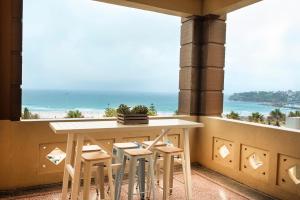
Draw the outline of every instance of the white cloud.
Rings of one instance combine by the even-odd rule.
[[[45,1],[28,0],[24,2],[24,32],[23,57],[24,61],[23,80],[23,88],[40,88],[99,89],[108,88],[112,90],[123,89],[157,91],[169,91],[176,92],[178,88],[179,54],[180,18],[149,12],[86,0],[49,0]],[[225,93],[250,90],[277,90],[290,89],[297,90],[300,86],[299,76],[300,72],[300,18],[298,12],[300,4],[299,0],[287,0],[283,2],[279,0],[265,0],[248,7],[236,11],[228,15],[227,26],[226,60],[225,73]]]
[[[288,0],[283,3],[279,0],[274,0],[270,1],[266,0],[234,12],[228,15],[227,25],[226,73],[225,80],[225,92],[229,93],[237,91],[262,90],[284,90],[291,89],[296,90],[300,88],[299,76],[300,72],[300,60],[298,54],[300,47],[300,20],[297,9],[300,5],[300,2],[296,0]]]
[[[178,88],[180,18],[161,14],[91,1],[83,0],[50,0],[46,1],[26,0],[24,4],[24,59],[23,88],[43,88],[94,89],[129,90],[162,91],[177,92]]]

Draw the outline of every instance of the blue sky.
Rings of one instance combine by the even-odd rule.
[[[23,88],[38,89],[60,89],[141,91],[178,92],[178,86],[180,35],[180,18],[171,16],[101,3],[89,0],[49,0],[45,1],[27,0],[24,2],[23,61]],[[288,89],[297,90],[300,86],[299,76],[300,72],[300,19],[297,13],[300,2],[296,0],[286,0],[284,9],[280,0],[265,1],[256,4],[229,14],[227,22],[227,33],[225,79],[225,93],[254,90],[283,90]]]

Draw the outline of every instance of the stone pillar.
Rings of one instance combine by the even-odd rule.
[[[0,94],[1,98],[0,103],[0,119],[20,120],[21,110],[21,96],[22,64],[22,0],[2,0],[0,4],[0,29],[1,27],[0,44]]]
[[[220,17],[212,15],[203,17],[195,16],[182,19],[181,36],[180,62],[179,89],[179,114],[200,115],[221,115],[223,111],[224,66],[225,50],[225,44],[226,28],[225,17]]]

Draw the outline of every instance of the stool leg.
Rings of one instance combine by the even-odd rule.
[[[117,200],[119,199],[120,195],[119,187],[121,191],[121,185],[120,188],[118,184],[122,185],[121,184],[123,177],[123,175],[121,179],[121,176],[120,178],[122,169],[123,166],[121,168],[117,168],[115,175],[115,196]],[[123,163],[124,165],[124,153],[123,149],[116,148],[115,147],[114,152],[116,152],[115,163],[119,163],[122,162],[122,158],[123,159]],[[124,172],[123,170],[123,174],[124,176]],[[125,162],[126,164],[126,159]],[[124,169],[125,171],[125,168]]]
[[[83,199],[84,199],[88,200],[89,198],[90,189],[91,179],[91,166],[92,168],[91,162],[84,162],[84,182],[83,195]]]
[[[113,160],[109,159],[106,161],[106,165],[108,173],[108,178],[110,189],[110,196],[111,200],[114,200],[114,190],[113,181],[112,172],[112,168],[111,163],[112,165],[112,161]]]
[[[151,181],[152,195],[153,200],[155,200],[155,194],[156,192],[155,183],[156,179],[155,181],[154,168],[155,168],[154,164],[154,161],[152,156],[150,156],[149,159],[149,172],[151,177]]]
[[[155,172],[156,174],[156,180],[158,185],[159,185],[160,173],[160,162],[157,162],[157,161],[159,157],[159,155],[156,151],[154,154],[154,165],[156,168]]]
[[[133,198],[133,194],[135,181],[136,169],[137,159],[136,157],[132,157],[130,158],[129,171],[129,176],[128,193],[128,200],[132,200]]]
[[[187,180],[188,182],[186,169],[185,165],[186,167],[185,162],[186,162],[185,159],[184,153],[179,154],[181,155],[182,165],[183,174],[184,178],[184,183],[185,191],[186,199],[188,199],[188,189]]]
[[[97,167],[94,181],[95,183],[96,188],[96,192],[97,198],[99,196],[100,186],[100,167],[101,166]]]
[[[120,195],[121,191],[122,182],[125,170],[125,169],[127,158],[126,156],[123,156],[123,160],[121,168],[119,172],[116,177],[115,184],[115,199],[118,200],[120,199]]]
[[[169,183],[170,177],[170,167],[171,159],[171,155],[167,154],[165,154],[164,157],[164,167],[163,184],[163,200],[165,200],[169,199],[169,195],[170,187]]]
[[[173,186],[173,182],[174,170],[174,156],[171,156],[170,171],[170,195],[172,195]]]
[[[103,165],[99,166],[99,167],[97,171],[99,177],[98,182],[99,180],[98,185],[100,187],[98,187],[100,191],[100,199],[105,199],[105,195],[104,184],[104,177],[105,179],[104,170],[104,165]]]
[[[140,192],[140,199],[144,200],[143,199],[145,198],[145,160],[144,158],[140,158],[139,160],[138,175],[138,181],[139,179],[138,183]]]

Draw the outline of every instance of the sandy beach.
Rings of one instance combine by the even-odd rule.
[[[62,119],[66,117],[67,113],[67,111],[32,111],[32,113],[37,114],[39,115],[40,119]],[[91,118],[96,119],[94,118],[99,118],[103,117],[104,113],[104,110],[81,110],[79,111],[83,114],[84,118]],[[158,112],[158,115],[163,116],[168,116],[173,115],[173,113],[167,112]]]

